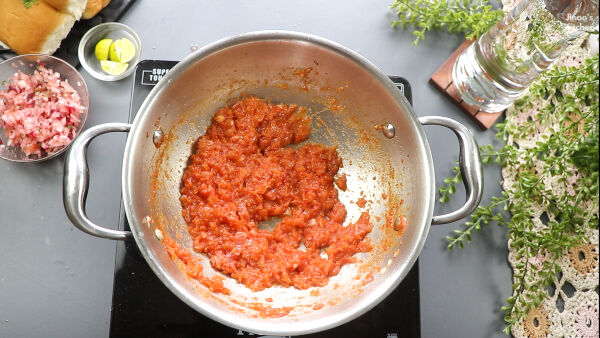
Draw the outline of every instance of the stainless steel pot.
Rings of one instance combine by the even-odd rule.
[[[211,44],[193,53],[171,70],[152,91],[141,107],[133,124],[111,123],[89,128],[74,141],[66,157],[63,195],[66,212],[73,223],[83,231],[99,237],[123,240],[133,237],[149,265],[165,285],[182,300],[201,313],[224,324],[244,330],[265,334],[296,335],[328,329],[353,319],[376,305],[398,285],[413,265],[422,248],[431,224],[448,223],[465,217],[477,207],[482,195],[482,170],[476,141],[463,125],[444,117],[417,117],[408,102],[383,73],[363,57],[340,45],[318,37],[295,32],[265,31],[227,38]],[[157,235],[157,229],[176,240],[184,248],[191,249],[191,240],[181,213],[179,194],[181,176],[194,142],[205,130],[215,110],[243,94],[257,95],[275,102],[296,103],[308,107],[313,120],[310,141],[337,146],[345,165],[341,170],[348,178],[348,190],[339,194],[348,210],[347,222],[355,221],[362,210],[353,202],[362,194],[370,203],[368,207],[375,220],[375,227],[369,236],[374,246],[371,252],[357,255],[359,262],[345,266],[325,287],[300,290],[275,286],[255,293],[228,277],[224,282],[232,295],[214,294],[195,281],[188,278],[168,255]],[[94,224],[87,217],[84,210],[88,181],[88,172],[85,158],[87,145],[97,135],[114,131],[129,132],[124,157],[122,180],[123,201],[132,232],[112,230]],[[454,130],[460,142],[460,163],[467,193],[467,201],[460,209],[446,215],[434,216],[435,184],[433,161],[422,125],[441,125]],[[257,315],[260,307],[294,307],[287,316],[275,319]],[[386,215],[395,218],[405,214],[409,226],[402,235],[385,224]],[[204,256],[198,254],[207,276],[216,274]]]

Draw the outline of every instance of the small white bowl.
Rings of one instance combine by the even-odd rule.
[[[126,25],[114,22],[109,22],[98,25],[86,32],[80,41],[78,49],[78,54],[79,60],[85,70],[97,79],[105,81],[116,81],[127,77],[132,74],[136,66],[140,59],[141,51],[141,42],[139,37],[136,32]],[[129,62],[129,66],[126,71],[118,75],[111,75],[104,72],[101,67],[95,55],[95,47],[98,42],[104,38],[115,39],[126,38],[132,41],[135,46],[136,50],[134,58]]]

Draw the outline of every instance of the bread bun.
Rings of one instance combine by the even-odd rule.
[[[82,15],[86,0],[39,0],[29,8],[25,7],[22,0],[0,0],[0,40],[15,52],[19,54],[36,53],[53,54],[58,48],[61,42],[68,34],[76,21]]]
[[[57,10],[57,11],[73,15],[77,21],[80,19],[88,1],[84,0],[42,0],[45,2]]]
[[[89,19],[93,17],[97,14],[110,3],[111,0],[88,0],[84,11],[82,17],[82,19]]]

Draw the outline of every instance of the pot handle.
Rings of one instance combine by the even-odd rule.
[[[89,173],[86,155],[89,142],[95,137],[105,133],[114,132],[127,132],[131,129],[131,124],[121,123],[107,123],[92,127],[83,132],[74,140],[66,154],[65,160],[63,182],[63,201],[66,213],[71,222],[81,230],[91,235],[103,238],[119,240],[128,239],[132,237],[132,233],[128,231],[115,230],[102,227],[95,224],[87,217],[85,210],[85,203],[87,196],[87,192],[89,185]]]
[[[465,204],[457,210],[446,214],[434,216],[431,221],[433,225],[449,223],[459,220],[471,214],[478,206],[481,200],[483,192],[483,177],[481,159],[477,142],[470,131],[462,124],[452,119],[439,116],[427,116],[425,117],[419,117],[419,122],[424,125],[437,125],[446,127],[452,130],[458,138],[460,150],[459,157],[459,165],[467,196]]]

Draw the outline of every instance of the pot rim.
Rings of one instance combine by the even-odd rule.
[[[255,333],[277,335],[296,335],[312,333],[332,328],[347,322],[365,313],[389,295],[402,281],[415,263],[423,247],[428,234],[433,213],[435,196],[435,175],[430,147],[423,129],[411,105],[384,73],[372,63],[362,56],[346,47],[324,38],[306,33],[278,30],[264,30],[224,38],[204,46],[186,57],[167,73],[163,78],[151,91],[141,106],[132,124],[131,130],[125,146],[122,175],[122,185],[124,208],[135,240],[142,254],[154,272],[167,288],[193,309],[214,320],[229,326]],[[299,41],[314,44],[332,51],[352,60],[371,74],[387,91],[404,111],[410,115],[409,124],[417,136],[418,150],[422,156],[428,182],[422,182],[423,189],[429,190],[429,196],[422,208],[424,215],[425,224],[419,224],[416,245],[392,278],[388,278],[390,282],[379,286],[368,301],[362,301],[350,310],[341,315],[328,316],[309,321],[301,320],[292,325],[288,322],[278,324],[276,318],[268,328],[260,326],[260,321],[217,310],[209,304],[203,303],[199,297],[180,286],[173,277],[169,275],[149,249],[149,244],[139,231],[141,218],[137,215],[132,202],[134,189],[131,178],[134,165],[129,159],[134,151],[133,140],[138,139],[143,131],[139,127],[153,101],[179,76],[190,66],[197,61],[227,48],[245,43],[269,40]]]

